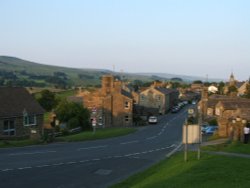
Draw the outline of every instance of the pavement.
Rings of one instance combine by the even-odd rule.
[[[205,146],[212,145],[222,144],[228,142],[228,138],[220,138],[222,139],[218,139],[209,141],[202,142],[201,146]]]

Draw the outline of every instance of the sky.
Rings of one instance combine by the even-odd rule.
[[[57,65],[69,67],[106,69],[133,73],[140,72],[165,73],[227,79],[233,71],[237,80],[248,80],[250,72],[250,0],[244,0],[34,0],[0,0],[0,55],[12,56],[44,64]]]

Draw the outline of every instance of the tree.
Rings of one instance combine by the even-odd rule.
[[[224,92],[225,83],[221,81],[219,84],[218,89],[219,93],[221,94],[225,93]]]
[[[246,98],[250,98],[250,84],[248,83],[246,87],[245,96]]]
[[[204,83],[200,80],[197,80],[193,81],[193,84],[200,84]]]
[[[181,85],[179,82],[171,82],[172,88],[175,89],[179,88]]]
[[[65,100],[60,102],[55,111],[57,119],[61,122],[63,122],[67,123],[67,127],[70,129],[72,129],[78,127],[83,127],[81,128],[86,129],[90,128],[90,121],[89,123],[90,116],[90,112],[80,104],[72,102],[69,102]]]
[[[231,85],[233,86],[229,86],[228,89],[228,94],[237,92],[239,90],[235,87],[237,86]]]
[[[56,107],[57,103],[57,101],[54,93],[48,90],[43,90],[41,93],[41,97],[37,100],[42,107],[47,111],[51,111],[52,109]]]

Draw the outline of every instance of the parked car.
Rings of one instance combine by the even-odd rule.
[[[176,113],[181,109],[177,106],[176,106],[171,109],[171,113]]]
[[[156,116],[150,116],[148,119],[148,123],[151,124],[157,124],[158,120]]]
[[[205,133],[203,134],[214,134],[218,129],[218,127],[216,126],[209,126],[205,129]]]

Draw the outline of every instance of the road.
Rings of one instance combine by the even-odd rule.
[[[86,188],[100,188],[107,187],[133,174],[146,168],[164,158],[180,144],[182,133],[182,125],[186,117],[186,110],[182,109],[183,110],[175,114],[168,114],[160,117],[160,122],[156,125],[150,125],[139,128],[137,132],[126,136],[101,140],[69,143],[57,143],[46,145],[32,146],[20,148],[14,148],[0,149],[0,187],[17,188],[23,187],[28,188]]]

